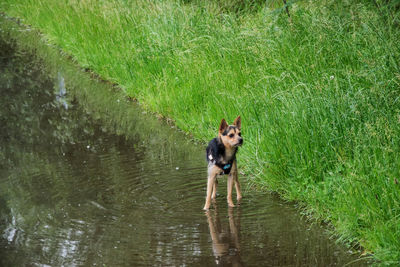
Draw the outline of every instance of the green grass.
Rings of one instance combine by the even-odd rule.
[[[302,202],[314,217],[331,223],[341,240],[360,243],[367,253],[372,251],[377,259],[386,264],[400,264],[400,134],[400,30],[398,24],[398,14],[385,15],[382,10],[367,1],[301,1],[291,6],[291,24],[282,9],[278,12],[268,6],[258,4],[249,8],[235,9],[228,5],[229,1],[188,1],[128,1],[105,0],[101,1],[3,0],[0,8],[9,15],[19,17],[44,33],[49,42],[57,45],[84,67],[89,68],[107,80],[118,83],[128,96],[135,97],[144,108],[173,119],[178,127],[202,140],[207,140],[216,135],[218,123],[223,116],[231,122],[240,113],[243,121],[245,144],[240,153],[240,164],[248,176],[248,180],[270,190],[279,192],[283,198]]]

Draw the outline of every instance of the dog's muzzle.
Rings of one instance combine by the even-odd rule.
[[[243,139],[241,139],[243,138],[239,139],[237,144],[236,145],[237,147],[242,145],[243,143]]]

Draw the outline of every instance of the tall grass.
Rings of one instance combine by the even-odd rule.
[[[144,108],[173,119],[178,127],[202,140],[208,140],[216,134],[218,123],[222,117],[232,120],[240,114],[243,119],[245,142],[239,159],[250,180],[270,190],[277,191],[285,198],[303,203],[314,216],[332,224],[340,238],[347,241],[358,241],[364,248],[366,253],[373,252],[376,258],[387,264],[400,264],[400,95],[400,34],[396,16],[383,16],[377,7],[367,1],[310,1],[298,2],[291,7],[291,23],[284,12],[276,12],[267,6],[236,9],[227,8],[216,1],[127,1],[107,0],[101,1],[3,0],[0,6],[7,14],[23,18],[24,22],[40,29],[51,43],[56,44],[83,66],[91,69],[106,79],[118,83],[128,95],[137,99]]]

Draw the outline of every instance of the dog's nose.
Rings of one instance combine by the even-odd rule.
[[[240,138],[239,140],[239,144],[243,144],[243,138]]]

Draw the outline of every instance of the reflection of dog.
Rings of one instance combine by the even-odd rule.
[[[206,150],[207,154],[208,168],[208,172],[207,195],[204,210],[208,210],[211,203],[211,199],[215,199],[216,195],[218,182],[216,177],[219,175],[228,174],[227,191],[227,198],[228,204],[231,208],[235,206],[232,200],[233,183],[235,185],[238,203],[239,204],[241,197],[240,185],[238,179],[237,171],[236,154],[238,147],[242,145],[243,141],[241,134],[241,119],[239,115],[232,125],[228,125],[223,118],[220,124],[218,136],[210,141]]]
[[[216,206],[214,202],[215,210],[213,215],[211,210],[206,212],[207,220],[209,225],[209,229],[212,240],[212,246],[217,266],[242,266],[241,258],[240,253],[240,242],[239,238],[240,228],[240,215],[237,216],[237,220],[235,220],[233,212],[234,209],[230,207],[228,209],[229,223],[229,227],[222,227]]]

